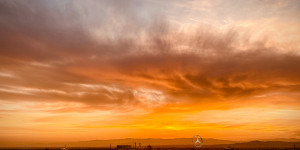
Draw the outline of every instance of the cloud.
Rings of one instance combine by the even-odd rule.
[[[285,95],[295,94],[287,98],[286,102],[295,103],[295,99],[299,98],[300,80],[300,57],[298,53],[279,51],[286,48],[267,45],[265,38],[258,41],[249,41],[249,35],[245,35],[243,29],[232,27],[225,30],[200,24],[197,28],[190,28],[182,30],[181,26],[173,26],[166,18],[160,19],[149,8],[146,15],[137,15],[135,11],[141,11],[132,0],[127,3],[119,1],[107,2],[88,1],[84,3],[77,1],[67,1],[50,3],[46,1],[35,2],[31,1],[22,2],[18,1],[2,1],[1,6],[1,15],[0,30],[1,34],[0,43],[1,72],[9,72],[14,78],[8,78],[5,73],[0,76],[1,86],[1,99],[11,101],[56,101],[79,102],[89,106],[89,108],[96,109],[130,106],[155,107],[153,98],[163,99],[162,105],[168,104],[205,102],[210,101],[224,101],[253,99],[257,96],[281,92]],[[123,8],[124,4],[130,8]],[[105,3],[107,7],[101,6]]]
[[[189,136],[199,131],[206,137],[229,138],[250,138],[297,137],[299,117],[300,78],[299,24],[296,1],[278,2],[267,5],[262,1],[240,2],[234,6],[232,1],[206,1],[186,3],[179,1],[137,1],[133,0],[99,1],[26,1],[11,1],[0,1],[0,121],[5,132],[0,138],[10,140],[42,140],[41,135],[50,140],[57,140],[57,132],[62,133],[61,140],[85,140],[101,138],[121,138],[145,136],[163,138]],[[254,13],[250,8],[258,8]],[[27,139],[29,134],[35,138]],[[191,21],[192,17],[200,22]],[[243,6],[250,4],[247,10]]]

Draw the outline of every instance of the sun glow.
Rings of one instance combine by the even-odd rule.
[[[299,1],[235,1],[227,0],[213,1],[209,0],[195,1],[71,1],[67,0],[57,1],[16,1],[2,0],[0,6],[0,144],[19,142],[46,142],[133,138],[185,138],[201,133],[201,137],[241,141],[244,140],[300,138],[300,43],[300,9]]]

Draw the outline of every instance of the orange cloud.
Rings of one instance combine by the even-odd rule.
[[[240,22],[225,28],[200,24],[196,27],[186,28],[185,23],[176,24],[167,17],[163,19],[153,19],[156,13],[152,12],[145,16],[139,16],[135,11],[144,11],[136,7],[134,3],[124,4],[130,8],[122,8],[124,2],[100,2],[90,1],[86,3],[66,1],[66,4],[41,2],[24,4],[16,1],[1,1],[0,6],[0,76],[0,129],[5,130],[0,138],[24,140],[29,134],[33,134],[33,140],[54,141],[58,131],[62,133],[61,140],[70,140],[72,136],[84,137],[73,140],[105,139],[112,138],[139,137],[143,134],[149,137],[186,137],[201,132],[207,137],[230,139],[233,131],[235,136],[244,139],[255,134],[259,138],[274,138],[282,136],[286,138],[298,138],[299,111],[300,85],[300,62],[299,49],[297,49],[298,37],[285,40],[278,44],[281,38],[274,39],[264,35],[251,39],[256,33],[251,26],[251,21]],[[40,133],[48,138],[40,139]],[[291,42],[294,46],[284,47]],[[295,31],[299,31],[298,27],[293,26]],[[98,17],[92,14],[103,14]],[[102,3],[110,7],[102,7]]]

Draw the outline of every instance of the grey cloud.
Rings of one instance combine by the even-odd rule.
[[[2,88],[9,86],[16,87],[24,87],[48,90],[55,89],[66,93],[66,94],[38,92],[33,95],[26,95],[2,91],[1,95],[2,99],[11,100],[23,99],[21,100],[70,101],[80,102],[90,105],[109,105],[113,104],[120,106],[141,104],[132,91],[136,88],[150,88],[163,91],[168,102],[180,101],[181,97],[185,97],[189,101],[208,99],[225,99],[235,97],[249,97],[267,92],[278,91],[292,92],[297,93],[300,83],[300,56],[289,52],[280,54],[277,47],[268,47],[260,43],[248,43],[246,37],[241,36],[238,29],[232,29],[224,32],[212,27],[208,28],[199,27],[197,31],[191,30],[186,33],[179,30],[175,30],[169,22],[156,16],[152,10],[143,10],[143,14],[135,14],[146,6],[140,2],[130,1],[84,1],[2,1],[0,5],[0,34],[0,55],[1,69],[10,71],[16,75],[15,79],[0,78],[1,83],[5,84]],[[65,83],[80,84],[113,84],[121,87],[121,92],[112,92],[105,90],[77,89],[73,87],[66,86]],[[104,37],[98,39],[92,36],[94,29],[99,29]],[[33,61],[50,66],[51,67],[32,65]],[[86,92],[84,96],[71,95],[75,92]],[[236,44],[242,44],[246,50],[237,49]]]

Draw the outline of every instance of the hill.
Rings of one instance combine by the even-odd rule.
[[[1,147],[63,147],[65,144],[69,147],[111,147],[109,146],[116,147],[116,145],[134,145],[135,142],[137,145],[142,144],[142,146],[151,145],[157,147],[193,147],[192,138],[186,138],[164,139],[154,138],[140,139],[136,139],[128,138],[127,139],[123,139],[101,140],[82,141],[74,142],[67,142],[45,143],[28,143],[22,142],[24,143],[12,142],[0,142]],[[300,147],[300,142],[295,139],[292,141],[284,140],[286,141],[254,141],[246,142],[236,141],[224,140],[209,138],[204,138],[204,147],[227,147],[252,148],[268,148],[277,147],[275,148],[284,147],[293,147],[294,143],[298,147]]]

